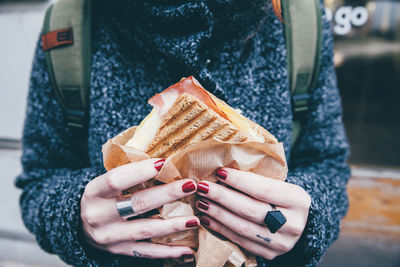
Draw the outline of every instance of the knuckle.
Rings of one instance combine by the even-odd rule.
[[[110,243],[111,243],[111,239],[110,234],[109,236],[106,232],[99,230],[94,230],[92,234],[92,238],[97,244],[102,245],[106,245]]]
[[[169,199],[175,200],[181,198],[182,198],[183,194],[184,193],[180,193],[183,192],[181,188],[183,186],[179,183],[175,183],[167,189],[167,192]]]
[[[256,199],[261,199],[265,198],[265,196],[271,195],[273,193],[271,189],[272,187],[268,184],[270,183],[264,183],[262,187],[261,186],[261,190],[257,190],[257,191],[255,195]]]
[[[139,240],[146,239],[153,237],[154,233],[154,232],[149,226],[145,226],[138,230],[136,237],[137,238],[133,237],[135,240]]]
[[[86,209],[83,213],[83,218],[86,222],[86,223],[92,227],[94,227],[98,226],[98,219],[99,217],[96,211],[93,210],[95,209]]]
[[[175,232],[179,232],[183,230],[184,230],[184,225],[186,224],[182,223],[174,223],[171,228],[172,228],[172,231]]]
[[[113,191],[118,189],[117,183],[118,179],[117,174],[115,172],[111,171],[107,176],[105,180],[106,185],[108,189]]]
[[[311,196],[303,189],[303,190],[305,194],[305,206],[307,210],[310,208],[312,199],[311,200]]]
[[[290,243],[288,242],[280,242],[276,244],[275,245],[276,250],[277,250],[283,253],[287,252],[292,248]]]
[[[257,215],[260,214],[260,211],[257,206],[250,202],[244,205],[244,209],[241,210],[242,216],[247,218],[252,221],[257,221],[259,216]]]
[[[288,230],[292,235],[299,236],[302,234],[303,230],[299,225],[300,224],[295,224],[297,225],[292,225],[288,226]]]
[[[148,201],[142,196],[136,196],[138,197],[133,197],[132,206],[133,204],[133,209],[137,214],[141,214],[147,211],[148,205]]]
[[[222,209],[214,205],[212,207],[211,205],[208,211],[208,214],[213,217],[215,218],[219,218],[217,219],[222,222],[223,221],[225,221],[225,217],[226,217]]]
[[[86,186],[84,190],[84,193],[82,198],[85,199],[83,198],[89,199],[95,197],[95,192],[94,187],[92,182],[89,182]]]
[[[300,186],[296,186],[296,196],[298,196],[298,202],[300,207],[307,209],[310,207],[311,203],[311,198],[309,194],[301,187]]]
[[[242,236],[248,236],[251,230],[250,224],[246,223],[240,223],[239,225],[238,223],[237,229],[237,233]]]
[[[131,241],[141,240],[140,239],[138,236],[138,232],[133,231],[133,232],[128,233],[127,235],[127,239]]]

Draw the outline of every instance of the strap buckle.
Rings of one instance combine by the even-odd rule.
[[[307,93],[303,93],[305,94],[301,94],[293,95],[292,98],[292,108],[293,116],[295,120],[302,119],[307,111],[309,107],[308,107],[310,95]]]

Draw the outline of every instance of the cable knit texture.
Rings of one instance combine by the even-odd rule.
[[[283,26],[274,15],[270,1],[212,0],[124,1],[108,1],[96,1],[93,18],[92,59],[88,137],[67,127],[62,110],[51,88],[44,55],[39,42],[33,63],[23,139],[22,173],[17,178],[16,183],[23,191],[20,201],[24,221],[28,229],[36,235],[37,241],[44,250],[58,255],[67,263],[78,266],[144,266],[151,263],[155,265],[158,261],[113,255],[87,246],[82,237],[80,215],[80,201],[85,185],[92,179],[105,172],[102,163],[101,146],[109,139],[128,127],[138,124],[151,109],[145,100],[186,76],[193,75],[209,90],[225,100],[231,105],[242,110],[245,115],[263,126],[284,143],[289,165],[288,182],[302,186],[311,195],[312,203],[306,227],[301,239],[291,251],[271,261],[259,260],[260,266],[314,266],[333,241],[338,237],[340,221],[347,211],[348,203],[345,187],[349,176],[349,169],[347,163],[348,147],[341,116],[341,106],[333,63],[333,41],[330,26],[323,11],[323,37],[321,69],[316,86],[311,94],[310,109],[303,122],[304,126],[296,145],[290,150],[292,130],[292,116],[286,64],[286,54]],[[88,155],[83,153],[78,142],[88,143]]]

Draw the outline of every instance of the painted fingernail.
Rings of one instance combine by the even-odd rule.
[[[192,220],[187,221],[185,225],[187,228],[191,228],[198,227],[199,225],[198,221],[196,219],[192,219]]]
[[[228,174],[228,172],[220,168],[219,170],[218,168],[215,172],[216,176],[220,178],[221,179],[225,180]]]
[[[192,181],[188,181],[190,182],[185,182],[187,183],[183,184],[182,189],[182,191],[186,193],[191,192],[196,190],[196,186],[194,182]]]
[[[199,182],[198,185],[198,187],[197,191],[201,193],[206,194],[209,192],[209,186],[208,184],[203,182]]]
[[[156,169],[158,171],[160,171],[163,166],[165,162],[165,159],[161,159],[159,160],[154,163],[155,170]]]
[[[210,222],[208,218],[206,217],[202,217],[204,216],[200,217],[200,223],[203,225],[209,226],[210,224]]]
[[[208,210],[209,208],[209,203],[204,200],[199,200],[197,203],[197,207],[204,210]]]
[[[194,261],[194,255],[190,253],[184,253],[186,254],[182,254],[180,258],[180,260],[182,260],[184,262],[190,262]]]

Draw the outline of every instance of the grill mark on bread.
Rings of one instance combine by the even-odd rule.
[[[223,118],[213,110],[193,96],[186,93],[178,97],[164,118],[162,123],[155,137],[145,152],[153,157],[167,157],[193,144],[212,138],[225,141],[241,142],[246,140],[250,137],[242,130],[229,121]]]
[[[162,125],[160,126],[159,131],[161,131],[168,125],[171,120],[175,120],[177,121],[188,114],[189,113],[194,109],[193,105],[195,105],[199,103],[194,103],[191,101],[181,101],[179,100],[183,97],[180,97],[176,100],[178,104],[181,104],[181,109],[173,109],[174,113],[170,114],[167,115],[169,116],[165,118]],[[197,106],[198,108],[202,108],[198,105]],[[182,106],[181,102],[184,102]]]
[[[229,135],[225,138],[224,137],[223,141],[229,141],[235,134],[236,136],[237,131],[235,131]]]
[[[206,111],[207,110],[201,110],[199,113],[195,114],[195,116],[191,118],[184,118],[185,122],[172,129],[172,131],[168,131],[168,128],[166,131],[168,132],[162,134],[163,137],[158,140],[154,140],[155,142],[147,149],[146,153],[151,154],[152,154],[155,149],[161,145],[164,147],[168,147],[172,146],[168,143],[164,143],[166,140],[167,142],[172,140],[173,141],[175,137],[181,133],[181,132],[185,132],[186,129],[191,127],[192,126],[196,123],[196,119],[202,116]],[[159,133],[162,133],[162,130],[160,130]],[[188,109],[190,113],[190,106]]]
[[[228,125],[226,124],[224,124],[218,127],[213,131],[209,133],[210,134],[206,136],[203,140],[205,140],[209,139],[213,137],[219,132],[223,129],[227,127]]]
[[[229,141],[229,138],[234,135],[237,131],[237,130],[231,127],[227,124],[226,124],[223,129],[222,129],[215,134],[214,137],[219,140],[225,141]]]
[[[203,140],[206,140],[204,139],[200,139],[195,142],[191,141],[196,138],[196,134],[206,128],[214,122],[214,121],[218,118],[214,117],[209,120],[205,122],[205,124],[199,127],[198,130],[191,133],[174,144],[172,146],[168,151],[163,152],[160,156],[160,157],[165,158],[169,156],[169,155],[182,148],[183,149],[189,145],[192,145],[198,143]]]
[[[181,131],[183,131],[183,128],[191,126],[195,120],[201,116],[207,110],[201,107],[198,103],[193,101],[193,99],[185,97],[182,94],[176,101],[168,113],[166,118],[163,119],[163,123],[156,135],[154,139],[149,146],[146,151],[146,153],[151,153],[158,146],[167,139],[173,139]]]
[[[191,141],[191,142],[196,143],[197,143],[201,141],[206,140],[210,138],[218,131],[226,125],[227,124],[223,121],[218,119],[218,117],[214,117],[211,119],[211,123],[205,124],[204,127],[203,127],[196,132],[197,133]],[[184,148],[186,147],[185,145]]]

